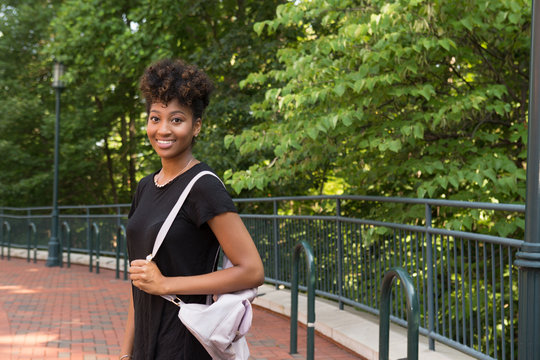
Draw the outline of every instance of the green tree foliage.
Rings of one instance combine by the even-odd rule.
[[[530,19],[530,3],[523,1],[427,1],[413,0],[387,1],[315,0],[291,2],[278,7],[275,18],[255,24],[254,31],[267,36],[284,29],[294,29],[300,33],[298,41],[287,44],[275,52],[280,68],[251,73],[241,85],[245,87],[267,87],[265,98],[253,104],[252,112],[261,121],[239,135],[226,137],[226,144],[244,155],[258,158],[246,170],[226,173],[235,190],[279,186],[281,194],[291,195],[290,188],[303,195],[307,192],[324,193],[326,185],[341,179],[340,190],[350,193],[395,196],[445,198],[476,201],[523,202],[525,194],[526,121]]]
[[[4,205],[49,205],[51,192],[54,125],[54,92],[50,85],[51,60],[56,57],[67,65],[66,86],[62,96],[60,179],[60,202],[66,204],[129,202],[138,178],[160,167],[144,135],[144,106],[138,96],[137,83],[143,68],[158,57],[182,57],[204,68],[215,81],[217,89],[205,120],[205,132],[195,149],[197,156],[211,164],[240,195],[301,195],[313,193],[342,193],[507,202],[524,202],[524,191],[530,4],[520,0],[431,2],[415,0],[385,1],[254,1],[240,0],[186,1],[113,0],[16,1],[0,1],[2,82],[0,147],[5,155],[0,161],[4,173],[0,180],[1,200]],[[486,213],[457,214],[459,226],[466,230],[480,223],[489,228],[504,226],[498,233],[510,234],[513,230]],[[368,215],[409,214],[412,219],[419,211],[400,208],[349,208],[344,203],[341,211],[362,211]]]
[[[138,180],[144,175],[159,168],[159,159],[153,153],[146,139],[144,105],[139,98],[138,81],[143,70],[150,62],[163,57],[181,57],[205,69],[216,82],[216,91],[206,116],[204,133],[195,150],[199,158],[209,163],[220,173],[243,163],[235,150],[224,150],[223,137],[227,134],[235,134],[251,124],[250,101],[257,98],[257,89],[239,89],[238,83],[249,74],[272,66],[268,61],[276,46],[287,38],[259,37],[252,29],[255,22],[271,18],[280,1],[264,1],[229,0],[223,1],[77,0],[43,1],[3,1],[1,6],[2,34],[0,38],[2,69],[1,127],[8,129],[0,133],[0,146],[12,155],[1,159],[0,166],[8,172],[0,179],[1,205],[49,205],[51,196],[54,125],[54,92],[51,86],[52,59],[59,59],[66,65],[65,88],[62,94],[60,164],[60,203],[67,204],[129,202]]]
[[[49,77],[50,71],[47,64],[43,62],[39,55],[40,48],[48,37],[47,30],[48,22],[54,11],[54,7],[47,1],[0,1],[0,111],[1,115],[0,122],[0,168],[2,172],[0,183],[0,197],[2,204],[30,204],[41,196],[44,191],[51,192],[52,176],[54,125],[54,94],[50,85],[44,83]]]
[[[207,115],[202,139],[195,149],[197,156],[210,164],[220,173],[236,163],[236,153],[224,150],[223,137],[245,127],[252,117],[248,114],[252,91],[238,89],[238,82],[248,74],[259,69],[261,61],[272,48],[265,38],[260,38],[251,30],[255,21],[266,19],[274,13],[277,2],[233,1],[116,1],[65,1],[53,24],[55,38],[48,51],[51,55],[60,54],[69,67],[69,85],[80,104],[76,118],[85,118],[92,123],[94,129],[101,129],[99,137],[95,137],[105,156],[99,164],[108,175],[109,186],[105,187],[113,196],[113,201],[128,202],[140,177],[159,168],[159,160],[153,153],[145,137],[143,106],[138,95],[138,80],[143,70],[150,62],[162,57],[179,57],[203,67],[216,82],[216,91]]]

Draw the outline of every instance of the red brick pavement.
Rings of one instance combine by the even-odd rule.
[[[28,263],[23,259],[13,258],[9,261],[0,259],[0,360],[18,360],[61,359],[86,360],[117,359],[120,350],[119,345],[123,336],[129,286],[129,282],[115,279],[113,271],[101,269],[101,274],[90,273],[87,267],[75,265],[69,269],[56,267],[50,268],[45,266],[44,262]],[[273,360],[306,358],[306,328],[299,328],[298,337],[298,354],[289,355],[289,320],[281,316],[260,308],[255,308],[253,326],[247,338],[253,360]],[[320,336],[316,334],[315,343],[315,359],[361,359],[355,355]]]

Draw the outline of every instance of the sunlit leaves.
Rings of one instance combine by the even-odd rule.
[[[240,147],[245,155],[274,147],[273,158],[260,158],[253,163],[258,165],[236,177],[231,175],[230,182],[238,189],[252,185],[246,177],[263,178],[263,186],[297,182],[304,170],[319,169],[313,176],[322,182],[330,175],[344,180],[349,192],[428,197],[440,197],[487,201],[491,199],[511,202],[524,200],[524,146],[523,126],[526,120],[527,87],[529,3],[510,1],[443,2],[411,1],[389,2],[373,0],[366,2],[301,1],[280,6],[274,19],[256,24],[254,30],[259,34],[272,35],[277,29],[296,28],[304,35],[275,53],[282,67],[249,75],[242,84],[268,85],[265,100],[252,105],[253,114],[270,130],[247,151],[246,143],[253,141],[253,134],[247,131],[226,142]],[[287,145],[290,137],[295,139],[296,146]],[[313,188],[309,182],[304,185],[306,189]],[[271,161],[273,166],[262,166]]]

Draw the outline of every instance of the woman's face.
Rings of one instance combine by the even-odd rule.
[[[150,108],[147,126],[147,135],[153,148],[162,159],[181,159],[185,156],[191,153],[191,148],[193,137],[199,134],[201,126],[201,119],[193,119],[193,115],[190,108],[180,104],[176,99],[171,101],[166,105],[162,103],[153,103]]]

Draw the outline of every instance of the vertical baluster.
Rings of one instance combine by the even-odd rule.
[[[274,258],[274,274],[276,282],[276,289],[280,288],[279,287],[278,283],[280,279],[279,273],[279,269],[278,238],[278,224],[277,213],[278,215],[277,201],[273,199],[273,236]]]
[[[398,263],[399,259],[398,258],[398,250],[396,244],[396,238],[395,231],[394,229],[392,236],[392,251],[393,255],[392,260],[392,267],[396,267],[400,266]],[[398,316],[398,301],[396,301],[399,296],[399,292],[393,292],[390,294],[391,314],[391,315]],[[384,236],[387,237],[386,233]],[[400,286],[398,286],[399,290]]]
[[[430,310],[428,297],[430,296],[427,289],[429,280],[428,277],[428,263],[426,254],[427,250],[426,235],[425,233],[421,233],[421,258],[420,260],[422,268],[422,286],[424,310],[424,328],[429,329],[428,321],[430,316],[429,309]],[[427,308],[427,314],[425,313]]]
[[[476,270],[476,287],[477,309],[477,334],[478,338],[477,345],[477,350],[482,351],[481,341],[482,337],[481,319],[480,304],[480,294],[481,290],[479,282],[480,274],[479,267],[480,259],[478,242],[475,242],[475,254],[476,262],[475,260]]]
[[[489,328],[490,330],[489,324],[488,303],[489,305],[488,294],[488,284],[489,284],[487,272],[487,264],[488,260],[487,253],[487,244],[484,243],[482,247],[483,259],[483,281],[484,303],[482,308],[486,309],[485,310],[484,314],[485,342],[486,354],[490,354],[490,346],[489,335],[490,337]]]
[[[496,317],[497,313],[496,302],[496,271],[495,266],[496,258],[495,254],[494,245],[490,244],[491,255],[490,260],[491,264],[492,282],[491,287],[492,307],[493,305],[492,314],[492,325],[491,330],[492,328],[493,346],[493,357],[498,358],[497,353],[498,355],[497,336],[497,324]],[[503,284],[501,282],[501,289]]]
[[[361,264],[360,269],[360,281],[359,285],[360,293],[359,301],[367,305],[366,286],[366,273],[365,275],[366,269],[364,259],[364,235],[362,231],[365,227],[365,225],[360,224],[358,225],[359,235],[359,241],[358,256]]]
[[[343,249],[343,245],[344,247],[341,231],[341,223],[340,219],[341,215],[341,205],[340,200],[338,197],[336,200],[336,214],[337,218],[336,223],[336,232],[338,251],[337,250],[338,278],[338,292],[339,300],[338,302],[340,311],[344,309],[344,304],[342,300],[343,294],[343,253],[344,255]]]
[[[441,311],[440,315],[442,320],[442,335],[447,337],[446,320],[446,313],[445,315],[446,310],[445,287],[444,264],[445,257],[444,254],[444,235],[439,235],[440,243],[440,260],[439,264],[440,274],[441,299],[442,300]]]
[[[465,310],[463,308],[461,312],[459,308],[458,293],[459,277],[458,273],[459,273],[457,262],[457,240],[454,236],[453,249],[453,257],[454,261],[453,263],[454,271],[453,269],[454,279],[454,293],[455,315],[455,324],[456,334],[455,341],[460,342],[459,314]]]
[[[505,328],[505,295],[504,288],[505,290],[504,273],[504,249],[502,245],[499,245],[499,265],[500,283],[501,301],[500,305],[501,309],[501,350],[502,360],[506,360],[506,348],[505,343],[506,345]],[[508,275],[511,276],[511,274]]]
[[[434,309],[435,331],[439,334],[441,334],[440,327],[439,314],[439,290],[437,270],[437,266],[438,262],[437,258],[438,240],[438,236],[434,236],[433,239],[434,250],[433,251],[433,259],[434,275],[433,279],[434,285]]]
[[[510,247],[508,249],[508,258],[509,264],[508,262],[509,272],[509,297],[510,327],[510,339],[511,337],[510,346],[510,359],[515,359],[515,345],[514,330],[515,326],[514,319],[514,311],[513,280],[513,272],[511,271],[513,267],[513,259],[511,251],[512,251]]]
[[[452,310],[452,297],[451,299],[452,291],[450,269],[450,248],[451,244],[450,237],[446,236],[446,275],[446,279],[447,283],[446,284],[447,295],[448,307],[447,305],[448,313],[448,322],[449,338],[453,340],[453,333]]]
[[[434,301],[434,289],[435,285],[434,272],[433,270],[434,266],[434,259],[432,238],[431,234],[428,230],[432,225],[432,210],[430,204],[425,204],[425,215],[426,237],[426,243],[427,249],[426,249],[428,280],[428,295],[428,322],[429,320],[428,328],[428,332],[429,350],[435,350],[435,342],[431,335],[434,331],[435,316]]]
[[[473,318],[474,320],[473,313],[473,295],[472,290],[473,286],[472,271],[473,273],[472,258],[472,251],[471,240],[467,241],[468,251],[468,270],[469,280],[468,284],[469,294],[469,336],[470,336],[469,347],[474,348],[474,333]]]
[[[466,321],[467,316],[466,312],[465,301],[466,300],[465,283],[466,283],[464,271],[465,271],[465,262],[464,245],[463,238],[460,238],[460,245],[461,267],[461,291],[462,313],[462,330],[463,344],[465,345],[467,344]]]

